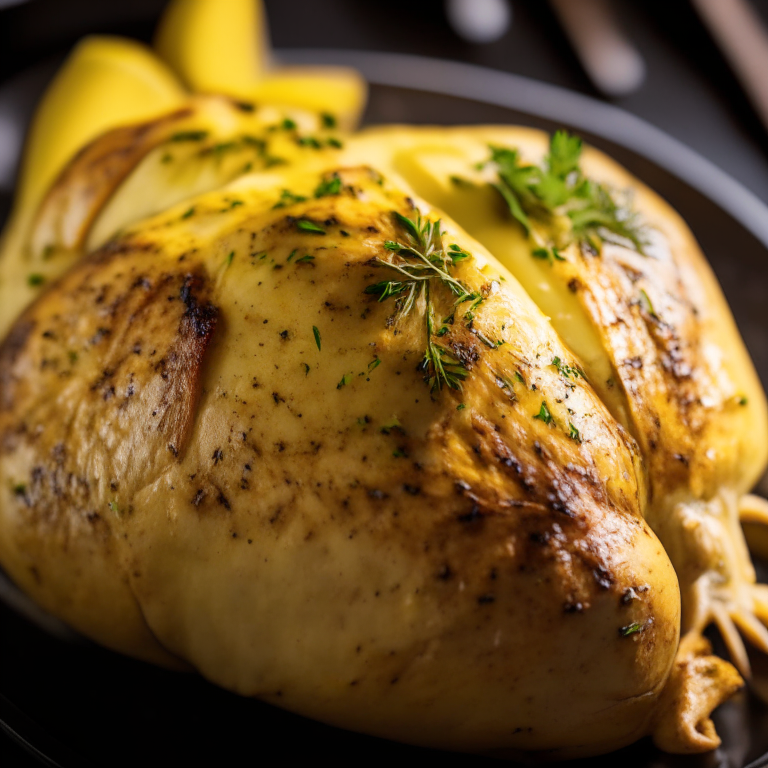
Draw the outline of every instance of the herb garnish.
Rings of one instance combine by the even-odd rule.
[[[273,209],[279,209],[294,204],[304,202],[308,199],[305,196],[297,195],[287,189],[282,189],[280,199],[273,207]]]
[[[296,222],[296,226],[300,231],[308,233],[325,235],[326,231],[322,227],[307,219],[298,219]]]
[[[39,287],[45,283],[45,276],[40,273],[30,273],[27,278],[27,282],[30,287]]]
[[[556,356],[552,360],[551,365],[556,368],[561,375],[568,379],[573,378],[585,378],[583,371],[579,368],[568,365],[562,362],[560,358]]]
[[[653,318],[658,320],[659,319],[650,298],[647,293],[644,289],[640,289],[640,304],[645,311]]]
[[[170,142],[201,141],[207,138],[209,134],[209,132],[205,130],[191,130],[187,131],[181,131],[174,134],[167,140]]]
[[[551,414],[546,403],[546,401],[542,401],[541,407],[539,413],[534,415],[534,419],[542,420],[545,424],[549,425],[554,423],[554,419]]]
[[[296,260],[296,263],[309,263],[313,261],[314,261],[315,257],[311,255],[308,254]]]
[[[336,117],[332,113],[324,112],[320,115],[323,128],[327,128],[332,129],[337,127],[337,121]]]
[[[441,229],[441,222],[423,219],[417,210],[414,220],[393,211],[394,220],[404,234],[404,242],[386,241],[385,248],[400,258],[396,263],[376,257],[375,262],[396,272],[405,279],[383,281],[369,285],[364,292],[378,296],[379,303],[391,298],[396,298],[395,322],[400,321],[415,311],[419,297],[423,299],[425,308],[426,348],[420,367],[433,392],[438,391],[444,386],[459,390],[468,373],[467,367],[447,349],[436,342],[434,337],[440,337],[448,333],[448,325],[453,323],[456,308],[464,302],[472,300],[473,304],[464,317],[468,324],[473,320],[472,310],[482,301],[481,295],[471,291],[462,283],[449,273],[455,263],[471,255],[454,243],[446,249],[443,241],[444,233]],[[435,293],[441,287],[449,291],[453,299],[453,312],[438,325],[434,303]]]
[[[581,436],[579,430],[572,424],[574,423],[569,423],[569,437],[577,442],[581,443],[582,441]]]
[[[337,384],[336,389],[340,389],[348,384],[352,381],[353,375],[352,373],[348,373],[343,375],[339,383]]]
[[[492,184],[505,200],[513,217],[521,224],[527,233],[532,233],[532,219],[549,225],[556,215],[567,216],[570,221],[570,231],[557,246],[563,247],[574,241],[592,246],[597,241],[616,242],[629,246],[642,253],[647,242],[643,228],[636,214],[605,185],[586,178],[579,166],[582,150],[581,139],[559,130],[551,137],[549,152],[541,165],[523,165],[517,150],[491,145],[491,162],[497,169],[498,181]],[[563,260],[551,243],[546,248],[539,246],[534,251],[535,257]]]
[[[315,198],[320,198],[324,196],[338,195],[341,190],[341,179],[338,174],[334,173],[327,179],[323,179],[315,190],[314,195]]]
[[[319,329],[315,326],[313,326],[313,333],[317,347],[320,352],[321,349],[321,338]]]
[[[620,636],[627,637],[637,633],[641,632],[645,629],[644,625],[637,622],[634,622],[626,626],[620,628],[619,631]]]

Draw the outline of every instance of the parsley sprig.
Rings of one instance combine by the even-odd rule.
[[[551,138],[549,152],[541,165],[524,165],[517,150],[492,145],[490,161],[497,171],[497,181],[492,184],[506,202],[512,215],[530,235],[533,221],[553,225],[556,216],[566,216],[570,222],[570,230],[561,242],[542,244],[535,249],[536,255],[545,258],[552,252],[556,260],[559,255],[556,247],[563,247],[574,241],[598,250],[601,241],[627,245],[642,253],[647,241],[644,229],[636,213],[614,192],[605,185],[591,180],[584,175],[579,165],[582,151],[581,139],[559,130]]]
[[[456,309],[462,302],[473,301],[465,321],[472,322],[474,311],[483,299],[481,295],[468,289],[466,285],[452,275],[451,270],[457,262],[470,257],[469,253],[453,243],[446,248],[440,220],[423,219],[418,211],[413,219],[393,211],[394,220],[404,235],[401,241],[385,241],[385,248],[396,257],[397,262],[377,257],[374,262],[399,274],[397,279],[384,280],[367,286],[365,293],[378,296],[379,303],[394,297],[396,304],[394,319],[399,322],[416,311],[418,300],[423,298],[426,336],[426,349],[420,368],[434,393],[445,386],[459,391],[468,374],[466,366],[445,347],[435,340],[448,332],[448,325],[453,323]],[[452,299],[453,312],[439,323],[435,304],[436,292],[441,289],[447,289]]]

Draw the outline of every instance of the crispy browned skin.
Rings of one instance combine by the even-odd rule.
[[[388,271],[371,260],[386,253],[383,244],[400,236],[391,211],[413,215],[413,202],[365,169],[343,172],[343,194],[274,210],[280,186],[248,186],[198,199],[191,217],[184,204],[89,256],[39,299],[17,322],[0,351],[0,559],[16,581],[43,606],[109,647],[167,663],[181,658],[221,685],[348,727],[426,745],[504,753],[522,749],[586,755],[628,743],[645,733],[677,648],[679,613],[677,581],[662,548],[642,518],[643,492],[635,446],[585,381],[573,386],[550,364],[553,356],[577,363],[508,272],[449,222],[447,237],[475,255],[456,267],[457,277],[486,296],[471,330],[457,322],[442,341],[470,370],[462,394],[445,390],[433,398],[417,367],[424,350],[424,321],[388,322],[392,309],[364,291]],[[310,172],[290,178],[291,190],[310,196],[321,176]],[[322,223],[326,235],[311,235],[297,229],[296,216]],[[555,423],[535,419],[546,400]],[[506,342],[491,350],[476,333]],[[580,441],[567,437],[567,423],[579,425]]]

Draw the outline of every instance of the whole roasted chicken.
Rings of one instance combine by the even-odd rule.
[[[0,563],[15,583],[45,609],[111,649],[180,670],[194,669],[219,685],[339,726],[416,744],[506,756],[539,751],[557,759],[606,752],[650,734],[662,750],[699,753],[718,746],[710,712],[743,684],[734,665],[713,655],[701,632],[715,621],[742,676],[750,671],[741,636],[768,652],[768,588],[757,583],[738,520],[766,521],[765,502],[748,494],[767,462],[766,399],[721,292],[688,228],[663,201],[607,158],[561,131],[551,137],[522,127],[374,128],[351,134],[363,95],[352,72],[260,72],[255,41],[235,33],[256,27],[257,5],[237,0],[223,22],[210,0],[172,3],[159,31],[158,50],[197,95],[189,96],[155,55],[126,40],[92,39],[80,45],[44,99],[28,145],[26,168],[0,259]],[[98,101],[108,82],[115,109]],[[235,51],[224,64],[221,39]]]

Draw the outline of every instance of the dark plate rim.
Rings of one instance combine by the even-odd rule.
[[[370,84],[430,92],[508,108],[540,118],[563,123],[605,139],[651,161],[687,184],[727,213],[768,249],[768,206],[746,187],[684,143],[644,120],[618,107],[562,87],[482,66],[423,56],[342,49],[297,49],[276,49],[275,60],[284,64],[342,66],[356,68]],[[0,731],[12,738],[44,765],[57,766],[81,762],[0,694]],[[8,605],[51,634],[62,634],[58,621],[24,603],[24,597],[19,600],[4,600]],[[766,768],[768,761],[767,753],[744,768]]]
[[[297,49],[276,49],[274,58],[285,64],[343,66],[356,68],[369,83],[437,93],[504,107],[583,130],[612,142],[648,159],[680,179],[724,210],[768,248],[768,205],[746,187],[709,160],[682,142],[641,118],[616,106],[562,87],[518,75],[476,65],[423,56],[341,49]]]

